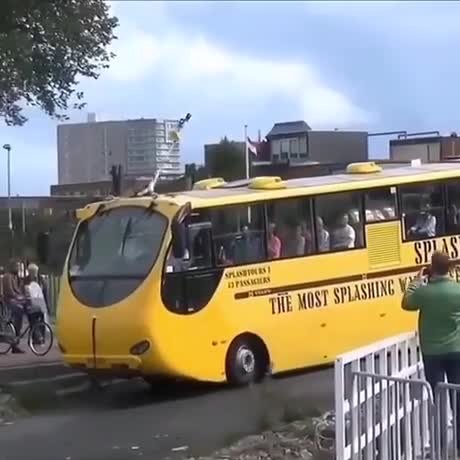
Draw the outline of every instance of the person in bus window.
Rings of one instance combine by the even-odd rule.
[[[283,252],[285,257],[295,257],[304,255],[305,251],[305,238],[302,234],[302,229],[301,225],[297,224],[291,229],[291,234],[284,244],[284,248]]]
[[[421,211],[418,215],[414,226],[409,229],[409,235],[413,236],[417,238],[430,238],[436,236],[436,228],[437,222],[436,218],[430,211],[430,207],[429,203],[425,203],[422,207]]]
[[[460,231],[460,212],[455,204],[451,204],[448,209],[447,216],[447,223],[448,231],[450,232],[459,233]]]
[[[332,233],[331,242],[331,249],[336,250],[350,249],[355,247],[356,233],[352,226],[349,223],[349,218],[348,214],[343,214],[338,218],[336,226]]]
[[[233,244],[232,251],[233,256],[232,259],[235,264],[250,263],[256,262],[261,259],[262,252],[260,246],[260,240],[250,234],[249,227],[247,226],[243,226],[241,235],[235,240]]]
[[[303,221],[301,222],[302,236],[303,236],[305,240],[304,255],[313,254],[314,244],[312,231],[309,228],[307,222]]]
[[[329,233],[324,227],[324,223],[322,218],[318,216],[316,219],[316,229],[318,241],[318,252],[328,252],[330,249],[330,237]]]
[[[279,237],[275,234],[276,226],[274,223],[269,223],[268,228],[267,242],[268,250],[268,259],[275,259],[280,258],[281,250],[281,241]]]

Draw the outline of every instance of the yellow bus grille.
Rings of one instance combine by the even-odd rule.
[[[369,264],[371,269],[372,268],[395,265],[399,264],[401,260],[400,248],[399,227],[398,222],[388,222],[390,223],[376,224],[372,224],[367,227],[367,237]]]

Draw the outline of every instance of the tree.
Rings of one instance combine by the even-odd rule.
[[[70,107],[81,109],[84,105],[82,92],[75,92],[79,77],[98,78],[102,69],[107,68],[110,60],[115,56],[106,49],[115,38],[114,31],[118,24],[118,18],[109,16],[109,8],[105,0],[0,0],[0,117],[4,118],[7,125],[22,125],[28,120],[22,113],[24,105],[37,106],[50,116],[59,120],[68,119],[64,112]]]
[[[210,176],[215,177],[221,177],[228,181],[243,179],[245,176],[245,158],[244,145],[242,149],[241,143],[230,141],[225,136],[215,147],[214,145],[209,156],[208,165]]]

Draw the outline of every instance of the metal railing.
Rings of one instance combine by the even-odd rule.
[[[460,416],[460,400],[459,396],[460,390],[460,385],[456,384],[440,383],[436,386],[435,393],[436,415],[435,433],[436,435],[436,447],[437,451],[436,459],[442,460],[453,459],[460,459],[460,452],[457,447],[460,443],[460,426],[459,422]]]
[[[44,277],[47,284],[48,294],[48,305],[50,316],[54,318],[56,316],[58,300],[61,280],[61,277],[56,275],[45,275]]]
[[[388,460],[433,459],[437,460],[460,459],[460,414],[460,385],[441,383],[436,385],[434,396],[430,385],[424,378],[423,363],[416,333],[397,336],[353,351],[338,357],[335,364],[336,450],[336,460],[362,459]]]
[[[428,454],[430,459],[435,459],[434,428],[435,418],[433,396],[429,385],[425,380],[396,377],[360,372],[355,372],[354,376],[353,392],[354,396],[351,409],[350,426],[352,443],[351,454],[351,459],[380,460],[413,460],[424,458]]]
[[[335,431],[336,439],[336,454],[337,460],[349,460],[353,458],[360,458],[356,449],[356,434],[350,426],[357,423],[356,419],[352,421],[363,409],[360,402],[361,392],[357,391],[355,376],[359,372],[380,376],[396,378],[422,380],[424,376],[417,336],[415,332],[392,337],[359,349],[353,350],[337,357],[334,368],[335,388],[335,401],[336,423]],[[381,435],[386,440],[386,432],[391,428],[384,425]],[[372,403],[367,401],[367,410],[372,409]],[[371,420],[366,420],[366,424],[370,424]],[[366,450],[371,453],[371,446]],[[388,391],[384,384],[384,392]],[[390,387],[394,386],[393,380]],[[381,410],[385,410],[384,405]]]

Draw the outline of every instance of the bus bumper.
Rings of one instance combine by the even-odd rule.
[[[142,361],[140,357],[131,355],[107,356],[103,356],[99,355],[95,358],[89,355],[73,355],[65,354],[63,357],[65,363],[70,367],[88,371],[93,370],[110,371],[116,373],[126,373],[128,374],[141,372]]]

